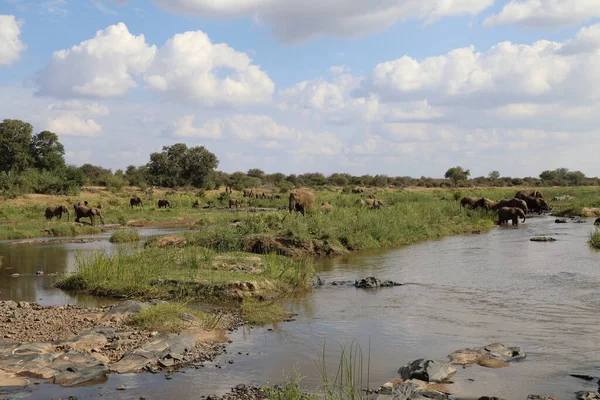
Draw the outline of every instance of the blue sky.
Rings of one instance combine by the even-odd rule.
[[[38,130],[49,129],[58,133],[66,147],[68,161],[77,164],[89,162],[116,169],[147,162],[149,153],[176,142],[205,146],[218,155],[221,170],[230,172],[258,167],[270,172],[340,172],[439,177],[449,166],[462,165],[478,176],[497,169],[504,175],[520,176],[537,175],[541,170],[562,167],[580,169],[589,175],[600,175],[600,166],[589,149],[600,142],[598,98],[591,89],[600,83],[600,4],[595,0],[379,0],[330,0],[326,2],[291,0],[42,0],[0,0],[0,117],[26,119]]]

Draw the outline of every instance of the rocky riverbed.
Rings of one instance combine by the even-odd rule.
[[[65,386],[75,386],[80,384],[104,381],[110,372],[127,373],[146,371],[172,370],[185,366],[201,365],[205,361],[211,360],[224,349],[218,344],[227,341],[226,332],[240,325],[240,320],[236,315],[229,314],[222,317],[218,328],[206,330],[201,322],[190,315],[185,316],[188,322],[184,331],[177,333],[163,333],[138,329],[129,324],[129,317],[150,305],[130,300],[110,307],[87,308],[72,306],[42,306],[34,303],[5,301],[0,304],[0,386],[27,386],[40,380]]]

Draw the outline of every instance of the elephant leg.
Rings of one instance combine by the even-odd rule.
[[[89,218],[90,218],[91,226],[95,226],[95,219],[94,215],[90,215]]]

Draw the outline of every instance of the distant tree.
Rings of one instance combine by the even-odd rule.
[[[499,171],[492,171],[488,174],[488,178],[493,181],[495,181],[499,179],[500,178],[500,174]]]
[[[31,163],[32,167],[41,170],[53,171],[65,168],[65,163],[64,156],[65,152],[64,147],[59,141],[58,137],[55,133],[48,131],[43,131],[32,137],[29,151],[31,159]]]
[[[130,186],[145,186],[147,181],[147,177],[146,175],[147,171],[147,167],[143,166],[137,167],[133,165],[129,165],[125,170],[124,177]]]
[[[462,181],[466,181],[470,175],[470,171],[469,170],[465,170],[461,167],[460,166],[456,166],[451,168],[446,171],[445,176],[446,179],[450,179],[454,184],[455,187],[457,187],[459,182]]]
[[[0,126],[0,170],[10,174],[12,171],[17,173],[26,170],[30,165],[30,148],[33,128],[31,124],[18,120],[4,119]]]
[[[260,169],[256,169],[249,169],[247,173],[248,176],[260,179],[262,181],[265,177],[265,172]]]
[[[178,143],[171,146],[164,146],[162,152],[155,152],[150,155],[150,161],[147,165],[147,172],[150,182],[154,185],[166,187],[187,186],[193,186],[198,188],[202,188],[210,186],[214,187],[213,175],[218,163],[217,157],[203,146],[199,146],[188,148],[184,143]]]
[[[348,174],[347,174],[333,173],[335,174],[331,174],[328,178],[328,182],[332,185],[340,186],[344,186],[348,185],[349,181],[349,179]]]
[[[94,186],[106,186],[108,181],[110,180],[113,175],[111,170],[107,169],[87,163],[80,167],[86,179],[86,184]]]

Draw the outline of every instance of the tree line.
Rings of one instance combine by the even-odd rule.
[[[321,173],[289,174],[275,173],[269,174],[256,168],[243,172],[226,173],[218,170],[219,162],[216,156],[203,146],[190,147],[182,143],[162,147],[161,151],[150,154],[148,164],[140,166],[130,165],[125,170],[119,169],[115,171],[88,163],[80,166],[67,165],[64,158],[65,150],[56,133],[43,131],[34,135],[32,125],[23,121],[5,119],[0,125],[0,189],[7,198],[26,193],[57,194],[77,194],[82,186],[103,186],[117,192],[125,186],[135,186],[143,189],[149,186],[174,188],[183,187],[210,189],[226,186],[239,190],[256,187],[269,186],[283,192],[301,186],[316,187],[332,186],[353,187],[404,187],[408,186],[429,187],[516,186],[591,186],[600,185],[600,180],[596,177],[590,178],[580,171],[570,171],[566,168],[544,171],[537,177],[502,177],[498,171],[492,171],[486,176],[471,178],[470,171],[458,166],[448,169],[443,179],[424,177],[416,178],[408,176],[366,175],[356,176],[345,173],[334,173],[327,176]]]

